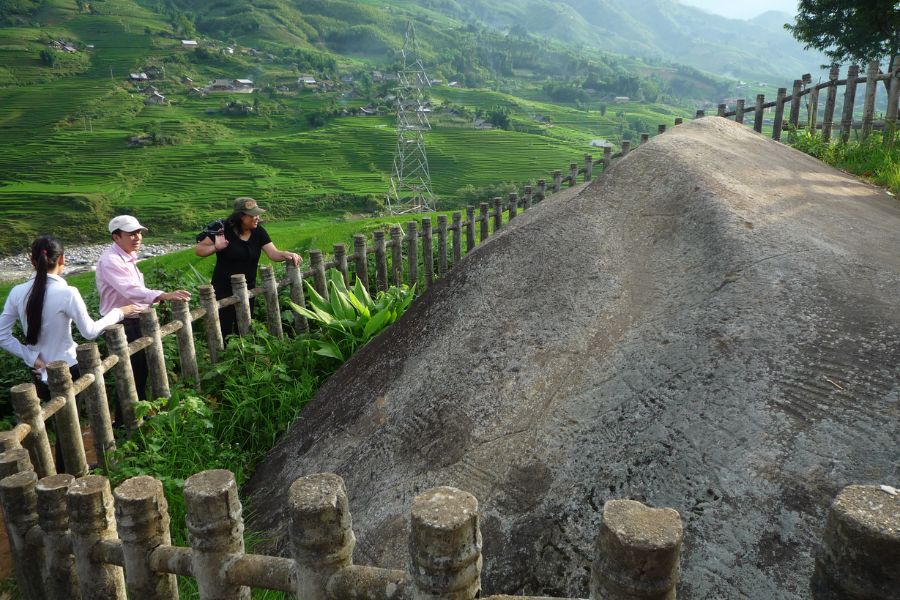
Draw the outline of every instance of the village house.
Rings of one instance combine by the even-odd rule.
[[[164,105],[167,103],[164,96],[157,92],[153,92],[145,101],[145,104],[150,105]]]
[[[229,79],[215,79],[208,87],[208,91],[231,91],[233,88],[233,80]]]
[[[201,96],[205,96],[207,92],[196,87],[191,87],[188,94],[192,95]]]
[[[230,47],[225,47],[223,50],[223,54],[229,55],[233,55],[234,53],[234,48]]]
[[[164,68],[154,65],[149,65],[144,68],[142,72],[146,73],[147,76],[151,79],[157,79],[165,77],[165,72]]]
[[[181,49],[196,49],[199,45],[196,40],[181,40]]]
[[[253,81],[249,79],[234,79],[233,84],[236,90],[240,91],[253,90]]]
[[[141,89],[140,92],[146,94],[151,95],[159,93],[159,89],[154,86],[150,85]]]
[[[147,74],[143,72],[138,73],[129,73],[129,81],[136,82],[140,82],[149,81],[149,78]]]
[[[188,76],[183,76],[181,80],[182,83],[186,85],[193,85],[194,82],[192,78]]]
[[[618,104],[622,103],[626,103],[630,101],[630,98],[627,96],[618,96],[614,97],[613,101]]]
[[[383,80],[384,76],[382,72],[378,70],[373,70],[370,75],[374,83],[375,82],[380,82]]]
[[[317,83],[316,79],[310,75],[301,75],[297,81],[298,85],[305,87],[316,87]]]

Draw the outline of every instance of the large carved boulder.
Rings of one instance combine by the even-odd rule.
[[[620,160],[592,185],[552,197],[524,214],[466,258],[395,325],[352,358],[322,389],[248,484],[257,529],[267,530],[283,543],[285,491],[296,477],[324,470],[346,479],[357,538],[356,563],[402,568],[406,561],[409,508],[416,494],[434,485],[452,485],[472,492],[481,502],[485,593],[587,596],[593,545],[604,502],[622,497],[678,510],[685,524],[681,597],[785,599],[805,597],[827,506],[845,484],[897,483],[900,430],[900,207],[894,197],[721,118],[706,118],[672,129]]]

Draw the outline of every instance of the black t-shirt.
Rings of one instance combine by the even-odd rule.
[[[246,241],[241,239],[230,225],[225,225],[224,233],[229,245],[215,254],[217,258],[212,277],[212,284],[215,290],[217,299],[232,296],[231,275],[241,273],[245,275],[248,288],[256,287],[257,268],[263,246],[271,242],[271,237],[261,225],[252,230],[250,236]]]

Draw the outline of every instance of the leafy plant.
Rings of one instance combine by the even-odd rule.
[[[415,295],[415,286],[393,286],[386,291],[379,291],[373,299],[358,279],[353,287],[348,289],[340,272],[335,269],[329,269],[326,274],[328,300],[319,294],[309,282],[305,281],[310,309],[290,302],[292,309],[321,327],[318,331],[310,334],[308,341],[315,354],[335,359],[342,362],[361,346],[397,319],[408,307]]]

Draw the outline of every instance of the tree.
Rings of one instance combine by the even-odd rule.
[[[821,51],[837,63],[845,61],[864,63],[882,59],[886,56],[893,57],[900,51],[900,5],[893,0],[867,0],[863,2],[856,0],[800,0],[794,26],[786,23],[785,27],[808,49],[813,48]]]

